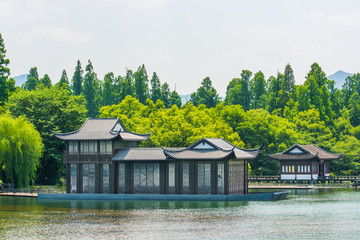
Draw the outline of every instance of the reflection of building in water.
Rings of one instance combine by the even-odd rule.
[[[68,193],[136,193],[159,194],[244,194],[248,193],[248,184],[247,180],[248,170],[247,160],[257,157],[259,149],[249,150],[239,148],[220,138],[204,138],[186,148],[138,148],[140,142],[148,139],[151,134],[139,134],[127,131],[119,119],[87,119],[79,130],[69,133],[54,133],[55,137],[66,142],[66,150],[64,154],[64,162],[66,166],[66,188]]]
[[[269,155],[270,158],[275,159],[280,161],[280,168],[281,180],[322,180],[330,178],[330,160],[338,159],[342,155],[330,153],[313,144],[311,145],[301,145],[295,144],[295,145],[281,153]]]

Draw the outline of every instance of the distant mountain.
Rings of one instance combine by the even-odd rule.
[[[335,73],[326,77],[329,79],[335,81],[335,87],[339,89],[341,89],[344,83],[345,83],[345,80],[348,76],[352,76],[354,74],[343,72],[345,71],[340,70]]]
[[[23,83],[24,84],[26,82],[27,78],[27,74],[22,74],[24,75],[15,76],[14,78],[15,82],[15,86],[17,86],[21,87]]]

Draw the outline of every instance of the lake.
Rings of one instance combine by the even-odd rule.
[[[32,198],[0,197],[0,239],[308,239],[360,239],[360,191],[352,189],[322,189],[293,190],[285,201],[262,202],[258,201],[250,202],[173,202],[165,201],[161,202],[141,201],[59,201],[39,200]]]

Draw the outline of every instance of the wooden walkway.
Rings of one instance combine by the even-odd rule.
[[[2,192],[4,193],[0,193],[0,196],[4,196],[19,197],[32,197],[36,198],[38,195],[38,193],[25,193],[15,192],[17,193],[9,192]]]

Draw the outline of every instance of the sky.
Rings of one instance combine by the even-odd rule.
[[[140,65],[145,64],[149,78],[156,72],[162,83],[167,82],[172,90],[176,88],[178,94],[189,94],[196,91],[205,77],[209,77],[220,96],[225,96],[226,87],[233,78],[239,77],[242,70],[246,69],[255,73],[262,70],[266,78],[284,71],[287,62],[292,66],[297,84],[303,83],[312,63],[317,62],[328,76],[339,70],[351,73],[360,72],[360,1],[354,0],[333,1],[329,0],[256,0],[250,1],[232,0],[119,0],[0,0],[0,29],[10,63],[11,77],[28,73],[31,67],[37,66],[40,77],[45,74],[49,75],[53,83],[58,82],[64,68],[71,80],[78,58],[84,69],[90,59],[100,80],[109,72],[124,76],[127,68],[135,71]]]

